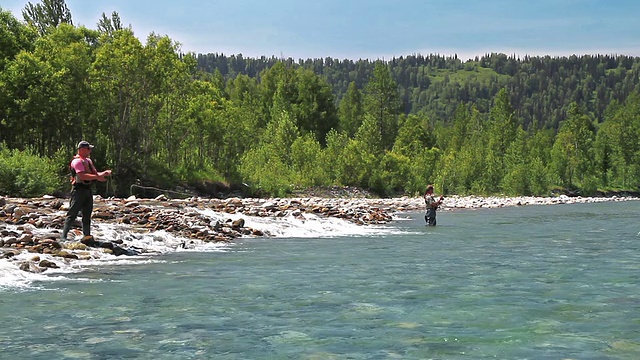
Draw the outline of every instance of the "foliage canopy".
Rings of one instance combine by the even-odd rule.
[[[24,8],[22,22],[0,7],[0,165],[0,194],[31,196],[64,191],[68,185],[62,180],[76,143],[82,138],[96,144],[93,159],[100,167],[113,169],[113,179],[98,190],[107,195],[128,195],[131,184],[171,188],[212,184],[241,184],[253,194],[284,196],[299,187],[344,185],[363,187],[382,195],[419,194],[432,182],[444,193],[471,194],[548,195],[552,189],[560,187],[590,194],[598,190],[638,190],[640,183],[640,58],[613,55],[520,58],[493,53],[464,62],[455,57],[413,55],[385,61],[366,60],[249,58],[237,55],[181,53],[179,42],[151,33],[143,44],[115,13],[97,20],[97,31],[73,25],[71,14],[63,0],[46,0]]]

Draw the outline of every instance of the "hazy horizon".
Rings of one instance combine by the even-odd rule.
[[[118,13],[124,26],[130,26],[143,43],[150,33],[164,35],[181,44],[181,51],[185,53],[239,55],[252,58],[275,57],[298,59],[328,58],[356,60],[363,59],[390,59],[420,54],[426,55],[456,56],[464,61],[492,53],[501,53],[518,57],[535,56],[568,57],[572,55],[615,55],[640,56],[640,27],[636,26],[640,2],[628,0],[599,1],[595,0],[557,0],[521,1],[489,0],[482,2],[463,0],[453,3],[434,0],[416,0],[394,1],[373,0],[366,3],[351,1],[326,0],[322,3],[302,2],[291,0],[274,0],[270,2],[243,0],[221,3],[186,0],[175,2],[167,0],[141,1],[116,0],[102,1],[68,0],[67,4],[72,14],[74,24],[94,29],[102,14]],[[29,1],[23,0],[4,0],[1,7],[12,12],[16,18],[22,20],[21,12]]]

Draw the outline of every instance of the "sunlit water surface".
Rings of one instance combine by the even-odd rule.
[[[0,358],[5,359],[639,359],[640,355],[640,202],[623,202],[439,212],[437,228],[426,228],[421,213],[412,213],[384,228],[362,229],[362,233],[336,236],[295,237],[295,229],[288,228],[288,237],[242,239],[229,246],[210,251],[168,252],[136,262],[111,262],[86,266],[82,271],[43,278],[25,287],[0,286]]]

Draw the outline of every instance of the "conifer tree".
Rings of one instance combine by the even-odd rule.
[[[397,86],[396,82],[392,78],[389,69],[382,62],[378,62],[374,68],[372,77],[366,86],[364,100],[365,113],[375,121],[374,125],[378,128],[381,136],[381,144],[383,149],[391,149],[398,130],[398,116],[400,112],[400,104]]]

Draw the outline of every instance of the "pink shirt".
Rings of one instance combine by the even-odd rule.
[[[92,167],[94,167],[92,162],[90,158],[85,158],[83,159],[79,157],[75,157],[72,161],[70,165],[75,171],[77,173],[86,172],[88,173],[92,173],[91,168]],[[85,164],[84,166],[83,160],[86,161],[89,168],[85,170]]]

